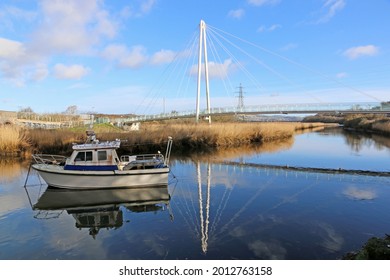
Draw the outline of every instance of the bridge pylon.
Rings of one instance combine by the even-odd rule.
[[[199,34],[199,44],[198,67],[198,73],[197,88],[196,111],[196,122],[199,122],[200,112],[200,99],[201,83],[202,61],[202,56],[203,54],[204,62],[205,83],[206,91],[207,104],[208,120],[211,124],[210,101],[209,88],[208,65],[207,51],[206,32],[206,25],[205,23],[202,19],[200,22],[199,29],[200,33]]]

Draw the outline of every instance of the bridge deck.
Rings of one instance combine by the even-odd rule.
[[[212,108],[209,110],[201,110],[199,114],[202,117],[217,115],[248,114],[305,114],[328,113],[341,113],[368,114],[366,113],[375,114],[390,114],[390,106],[382,106],[382,104],[378,102],[372,103],[329,103],[307,104],[294,104],[249,106],[241,108],[234,107],[216,108]],[[172,119],[179,118],[191,118],[196,116],[196,111],[187,111],[185,112],[175,112],[162,114],[148,115],[141,115],[132,118],[117,120],[121,122],[137,122]]]

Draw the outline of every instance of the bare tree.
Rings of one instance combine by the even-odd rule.
[[[31,107],[24,107],[26,108],[22,108],[18,111],[20,112],[23,113],[34,113],[34,112]]]
[[[66,111],[63,113],[69,115],[73,115],[77,114],[78,109],[76,105],[72,105],[72,106],[67,107]]]

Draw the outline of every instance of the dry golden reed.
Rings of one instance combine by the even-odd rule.
[[[49,130],[41,129],[29,129],[27,133],[31,143],[32,149],[36,152],[42,153],[55,152],[69,152],[71,149],[72,143],[76,143],[84,141],[86,140],[85,132],[75,132],[68,129],[53,129]]]
[[[24,130],[17,126],[9,125],[1,125],[0,128],[0,153],[3,154],[12,154],[19,153],[26,149],[29,145],[27,136],[25,134]]]
[[[387,134],[390,134],[390,121],[381,121],[383,122],[378,122],[374,123],[373,122],[372,129],[376,131],[380,131]]]
[[[298,131],[315,126],[313,124],[289,123],[235,123],[214,123],[210,125],[205,123],[195,124],[146,124],[142,125],[140,130],[124,134],[104,134],[104,138],[109,139],[125,137],[128,145],[135,145],[145,143],[157,144],[166,142],[168,136],[173,137],[175,147],[179,149],[212,148],[237,147],[254,143],[264,143],[292,137]],[[323,126],[323,124],[314,124],[317,126]]]
[[[302,130],[316,126],[323,126],[323,124],[297,123],[244,123],[232,122],[230,123],[215,123],[211,124],[205,123],[162,123],[142,124],[140,130],[127,132],[122,130],[114,129],[96,129],[97,136],[101,141],[119,139],[124,140],[122,146],[125,150],[133,152],[144,151],[147,149],[163,149],[169,135],[174,139],[174,149],[177,151],[188,151],[197,149],[208,150],[223,148],[241,147],[255,143],[268,143],[290,138],[296,133]],[[67,129],[48,130],[40,129],[36,129],[22,130],[16,127],[10,127],[8,132],[0,135],[8,135],[7,139],[2,141],[9,150],[20,149],[21,141],[25,143],[27,138],[30,146],[30,150],[34,153],[58,153],[67,154],[71,152],[72,148],[72,143],[81,143],[85,141],[86,137],[85,130],[74,131]]]

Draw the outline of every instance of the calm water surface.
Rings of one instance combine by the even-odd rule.
[[[382,171],[390,171],[390,139],[378,136],[370,137],[350,133],[346,134],[334,129],[297,135],[294,140],[250,149],[231,150],[203,157],[196,155],[190,158],[177,158],[172,161],[172,170],[176,180],[172,176],[169,186],[137,190],[93,191],[60,191],[42,186],[36,173],[30,173],[27,189],[23,187],[27,176],[28,164],[4,159],[0,162],[0,259],[339,259],[347,252],[358,249],[372,236],[382,237],[390,231],[390,178],[386,177],[345,174],[327,174],[254,167],[255,163],[311,167],[337,168]]]

